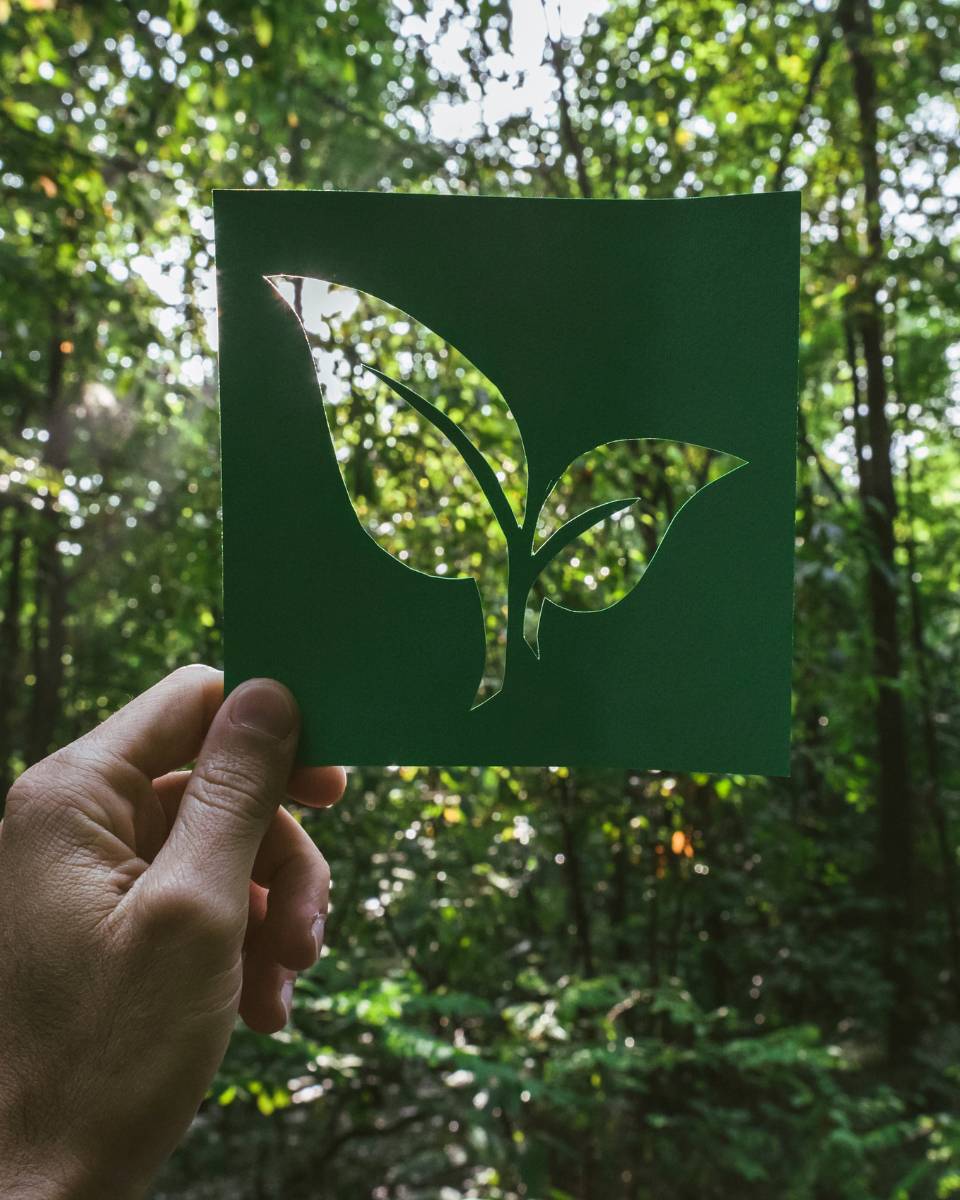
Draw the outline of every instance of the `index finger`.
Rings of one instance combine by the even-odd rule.
[[[342,766],[309,767],[305,766],[294,769],[288,784],[288,792],[294,801],[311,807],[322,808],[331,807],[341,799],[346,785],[346,774]]]
[[[223,673],[200,663],[178,669],[137,697],[77,741],[76,746],[96,754],[99,749],[114,757],[120,757],[151,780],[195,759],[214,716],[223,701]]]

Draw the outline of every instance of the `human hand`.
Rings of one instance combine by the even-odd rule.
[[[0,1196],[37,1200],[121,1200],[139,1195],[187,1129],[223,1057],[238,1012],[252,1029],[270,1033],[286,1024],[295,973],[310,966],[319,954],[329,889],[329,869],[313,842],[280,803],[289,789],[300,801],[322,807],[336,802],[344,788],[340,767],[291,771],[299,732],[299,716],[289,691],[271,680],[248,681],[222,702],[222,674],[208,667],[195,666],[176,671],[85,736],[26,771],[9,792],[0,847]],[[192,772],[176,769],[196,759]]]

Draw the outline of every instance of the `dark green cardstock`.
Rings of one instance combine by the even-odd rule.
[[[593,201],[414,196],[370,193],[227,191],[215,194],[220,343],[226,683],[268,675],[289,685],[303,713],[303,763],[579,765],[783,775],[789,770],[800,202],[796,193],[677,200]],[[387,553],[362,524],[348,494],[305,332],[277,292],[281,278],[327,281],[377,298],[434,332],[498,387],[523,437],[528,505],[539,507],[556,479],[585,452],[625,439],[654,439],[720,451],[743,464],[693,494],[673,519],[640,582],[613,607],[585,614],[546,600],[531,650],[511,618],[502,688],[477,705],[478,680],[484,668],[484,610],[473,578],[426,575]],[[368,358],[368,378],[429,419],[435,435],[459,436],[411,384],[379,375]],[[532,543],[511,552],[511,613],[522,610]]]

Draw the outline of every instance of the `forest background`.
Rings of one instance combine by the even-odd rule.
[[[291,1027],[273,1038],[240,1031],[188,1140],[156,1187],[159,1197],[592,1200],[938,1198],[960,1194],[960,691],[957,686],[960,571],[960,317],[957,250],[960,231],[960,8],[955,0],[737,3],[720,0],[306,0],[218,4],[0,0],[0,796],[19,771],[184,661],[221,661],[212,188],[245,186],[377,189],[462,194],[645,198],[802,189],[803,211],[793,774],[789,780],[564,769],[355,770],[339,810],[302,817],[331,861],[335,884],[326,953],[299,984]],[[428,518],[409,537],[436,536]]]

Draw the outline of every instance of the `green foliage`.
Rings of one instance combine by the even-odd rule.
[[[793,1200],[931,1200],[960,1194],[960,942],[957,887],[958,719],[957,344],[957,15],[954,3],[876,4],[861,49],[876,75],[875,131],[858,98],[849,19],[863,4],[615,2],[580,21],[548,11],[544,64],[522,48],[523,9],[492,1],[311,3],[107,5],[0,0],[0,270],[0,772],[5,779],[183,661],[221,658],[210,192],[214,186],[310,186],[612,197],[694,195],[785,186],[804,189],[794,768],[792,780],[502,769],[354,771],[341,809],[302,817],[329,857],[335,882],[326,953],[299,982],[292,1028],[270,1039],[240,1030],[189,1140],[157,1187],[156,1197],[371,1197],[375,1200],[673,1200],[775,1196]],[[890,877],[882,874],[878,699],[893,690],[905,700],[910,810],[900,881],[906,934],[889,939]],[[868,617],[871,574],[879,562],[895,591],[901,665],[893,682],[879,671]],[[891,562],[877,552],[877,421],[888,422],[896,504]],[[880,153],[881,246],[872,246],[864,148],[873,139]],[[406,488],[358,436],[349,469]],[[891,1050],[890,1019],[907,978],[911,1037]],[[486,96],[487,110],[447,138],[445,120]],[[863,353],[863,320],[880,322],[882,362]],[[436,529],[404,530],[411,553],[432,554]],[[881,371],[888,393],[881,413],[870,390]]]

